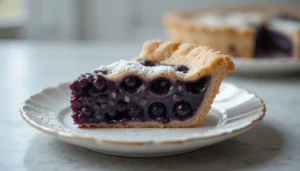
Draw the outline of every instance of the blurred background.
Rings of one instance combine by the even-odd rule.
[[[227,0],[225,1],[219,0],[128,0],[0,0],[0,39],[24,39],[29,40],[74,41],[131,41],[160,38],[161,40],[164,36],[164,31],[160,20],[163,13],[169,10],[174,9],[197,7],[203,7],[212,5],[253,4],[291,4],[300,5],[300,0]]]

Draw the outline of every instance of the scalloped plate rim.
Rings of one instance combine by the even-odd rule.
[[[26,106],[25,102],[35,96],[41,93],[50,89],[55,89],[62,86],[70,84],[69,82],[64,82],[54,86],[52,86],[42,89],[28,97],[22,104],[20,108],[20,112],[23,119],[31,126],[43,132],[53,136],[66,138],[70,139],[74,139],[86,141],[93,141],[99,143],[111,144],[126,145],[135,145],[158,144],[178,144],[185,143],[191,141],[206,139],[212,139],[216,137],[228,136],[248,129],[252,127],[258,122],[264,118],[266,109],[265,105],[262,99],[247,90],[243,89],[242,90],[248,92],[246,93],[252,94],[256,97],[255,98],[259,99],[262,105],[262,109],[260,115],[256,119],[249,121],[245,121],[248,123],[243,126],[244,127],[239,127],[230,131],[222,132],[218,134],[206,136],[201,136],[192,138],[188,138],[179,140],[171,140],[153,141],[155,140],[147,141],[119,141],[115,140],[103,139],[92,136],[76,135],[69,133],[64,132],[43,126],[30,119],[30,117],[26,115],[26,111],[24,111],[24,107]],[[242,88],[240,88],[233,84],[225,82],[221,84],[226,84],[234,87],[240,89]],[[146,129],[148,128],[144,128],[142,129]]]

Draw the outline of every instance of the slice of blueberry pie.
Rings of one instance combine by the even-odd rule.
[[[187,42],[210,46],[227,54],[237,57],[249,58],[256,57],[283,56],[300,59],[300,7],[282,6],[248,6],[246,7],[226,7],[195,10],[178,11],[167,13],[164,17],[164,23],[167,29],[168,38],[173,41]]]
[[[205,46],[198,46],[191,44],[183,44],[175,42],[148,41],[144,45],[142,50],[140,56],[131,61],[122,60],[105,66],[101,66],[91,73],[87,73],[82,75],[70,85],[71,93],[71,107],[73,114],[74,123],[82,127],[135,127],[139,128],[146,127],[190,127],[201,123],[205,118],[218,91],[221,83],[227,73],[234,70],[234,65],[228,56],[224,55]]]

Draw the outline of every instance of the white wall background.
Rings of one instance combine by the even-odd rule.
[[[25,26],[24,37],[28,39],[41,40],[127,40],[135,40],[163,38],[163,28],[161,24],[160,19],[164,12],[174,9],[197,7],[203,7],[211,5],[254,4],[285,4],[300,5],[300,0],[215,0],[27,0],[28,12],[28,21]]]

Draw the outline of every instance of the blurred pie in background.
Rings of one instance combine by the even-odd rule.
[[[186,10],[169,12],[164,16],[163,21],[167,29],[167,33],[168,39],[175,41],[196,43],[197,44],[210,46],[232,56],[237,57],[247,58],[276,56],[300,59],[300,7],[285,7],[265,6],[255,7],[230,7],[214,8],[195,10]]]

